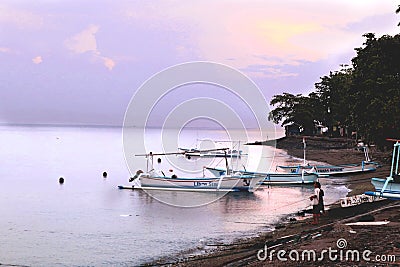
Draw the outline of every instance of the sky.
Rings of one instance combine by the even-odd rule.
[[[316,0],[245,0],[163,1],[115,1],[37,0],[33,1],[3,0],[0,4],[0,123],[115,125],[122,125],[125,113],[132,97],[141,85],[158,72],[175,65],[193,61],[209,61],[223,64],[236,69],[249,77],[259,88],[268,103],[274,95],[286,92],[308,94],[321,77],[339,69],[341,64],[349,64],[355,55],[354,48],[361,47],[364,41],[363,34],[373,32],[379,37],[384,34],[394,35],[400,31],[397,25],[400,19],[395,13],[399,2],[384,0],[338,0],[334,1]],[[202,90],[196,84],[175,97],[172,93],[168,98],[172,105],[177,105],[187,97],[197,97],[194,93]],[[208,91],[213,98],[230,99],[220,92],[213,94],[212,85],[205,85],[200,97],[206,97]]]

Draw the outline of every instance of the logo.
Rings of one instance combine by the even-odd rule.
[[[341,262],[358,262],[362,261],[369,262],[390,262],[392,263],[396,261],[396,255],[374,255],[371,250],[347,249],[348,244],[346,239],[340,237],[336,242],[336,248],[329,247],[328,249],[324,249],[320,251],[314,250],[303,250],[301,251],[293,249],[288,251],[284,249],[277,250],[268,248],[266,243],[263,249],[258,250],[257,255],[257,259],[261,261],[265,261],[267,260],[272,261],[276,260],[280,261],[307,262],[314,262],[327,260],[334,262],[340,261]]]
[[[262,92],[251,79],[239,71],[229,66],[211,62],[189,62],[170,67],[152,76],[137,89],[126,110],[123,129],[123,143],[125,159],[131,174],[135,174],[139,169],[148,172],[152,171],[158,175],[167,179],[170,174],[164,170],[172,169],[178,179],[167,185],[171,188],[179,187],[180,178],[200,178],[204,176],[215,177],[202,167],[218,164],[226,168],[221,158],[213,157],[186,157],[170,152],[179,152],[178,148],[200,143],[200,148],[212,149],[217,148],[222,148],[236,149],[233,144],[240,142],[242,150],[252,151],[241,157],[239,163],[232,164],[236,159],[230,159],[229,168],[234,169],[240,166],[251,166],[251,171],[258,172],[264,172],[269,169],[274,153],[274,149],[259,146],[258,150],[242,144],[257,141],[263,141],[269,139],[275,139],[275,125],[267,119],[269,111],[268,104]],[[174,198],[168,192],[157,190],[145,190],[148,194],[162,202],[175,206],[190,207],[205,205],[223,197],[225,193],[196,195],[175,194]],[[254,183],[237,179],[237,184],[228,185],[223,181],[215,182],[226,189],[246,186]],[[165,189],[165,184],[157,184],[152,184]],[[251,153],[251,162],[249,158]]]

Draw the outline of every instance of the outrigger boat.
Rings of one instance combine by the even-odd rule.
[[[210,192],[208,191],[217,192],[244,191],[253,192],[264,178],[264,177],[257,175],[251,175],[238,173],[234,174],[227,173],[218,177],[214,177],[208,178],[204,176],[199,178],[194,178],[186,177],[182,178],[175,175],[168,177],[161,171],[155,171],[153,167],[153,156],[177,154],[183,154],[181,153],[168,153],[158,154],[151,153],[138,156],[145,156],[151,163],[151,170],[144,173],[143,171],[139,170],[135,173],[137,174],[128,181],[133,184],[125,186],[121,185],[117,188],[124,189],[135,189],[158,190],[189,191]],[[149,162],[146,167],[149,168]]]
[[[393,151],[391,167],[390,175],[386,179],[378,178],[371,178],[371,182],[375,188],[376,192],[370,192],[372,191],[365,192],[366,195],[386,198],[400,200],[400,172],[399,168],[400,154],[400,140],[396,139],[386,139],[386,140],[395,142]]]
[[[364,172],[370,172],[376,170],[376,163],[369,163],[362,160],[361,164],[348,164],[332,165],[328,165],[300,166],[302,165],[294,166],[278,166],[278,168],[282,169],[287,172],[296,174],[301,172],[303,170],[310,170],[314,167],[316,174],[322,174],[331,176],[334,175],[342,175],[359,173]]]
[[[237,173],[241,173],[244,175],[255,175],[263,177],[261,184],[266,185],[291,185],[312,184],[317,181],[320,176],[316,173],[303,170],[299,173],[294,173],[264,172],[254,172],[239,170],[241,171],[234,171]],[[224,175],[227,171],[223,169],[215,168],[205,167],[205,169],[211,172],[214,176],[218,177]]]
[[[276,167],[288,173],[299,174],[304,170],[310,171],[313,167],[316,173],[320,175],[322,174],[327,175],[341,175],[375,171],[379,164],[371,161],[369,155],[368,151],[368,147],[364,146],[363,149],[364,149],[365,161],[362,161],[361,164],[351,164],[329,165],[314,165],[306,164],[306,143],[303,137],[303,142],[304,146],[303,151],[304,151],[303,156],[303,165],[289,166],[278,166]]]
[[[196,144],[196,148],[179,148],[177,149],[183,152],[184,152],[186,157],[188,158],[193,157],[222,157],[235,158],[239,158],[243,155],[244,155],[242,150],[240,150],[240,141],[225,141],[221,140],[219,141],[214,141],[217,143],[232,143],[232,147],[230,148],[221,148],[205,150],[197,149],[197,145]],[[207,141],[207,139],[197,139],[197,143],[199,141]],[[238,149],[234,149],[235,146]]]
[[[190,149],[186,148],[177,148],[183,152],[185,152],[185,156],[188,158],[193,157],[221,157],[238,158],[242,156],[243,151],[234,149],[233,150],[229,149],[228,150],[223,152],[219,151],[214,151],[204,152],[204,150],[195,149],[191,148]]]

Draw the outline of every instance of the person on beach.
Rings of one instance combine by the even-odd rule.
[[[317,185],[320,190],[319,193],[319,205],[318,203],[320,213],[325,214],[324,203],[324,191],[321,187],[321,184],[318,182],[316,182]]]
[[[319,223],[320,209],[319,203],[320,193],[320,189],[318,186],[317,182],[315,182],[314,185],[314,195],[310,196],[310,200],[312,201],[313,209],[313,220],[312,224],[314,224],[314,225]]]

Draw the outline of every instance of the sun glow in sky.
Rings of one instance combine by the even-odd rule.
[[[358,1],[291,0],[243,1],[239,0],[201,1],[47,1],[23,1],[5,0],[0,3],[0,81],[0,122],[13,123],[52,123],[120,125],[130,99],[139,86],[154,74],[170,66],[190,61],[212,61],[228,65],[238,69],[255,81],[268,101],[275,95],[283,92],[307,93],[313,90],[313,84],[319,81],[320,77],[340,68],[339,64],[350,64],[351,58],[355,56],[354,48],[362,46],[364,33],[373,32],[378,36],[398,33],[400,28],[396,26],[400,19],[395,13],[397,6],[396,1],[380,0]]]

